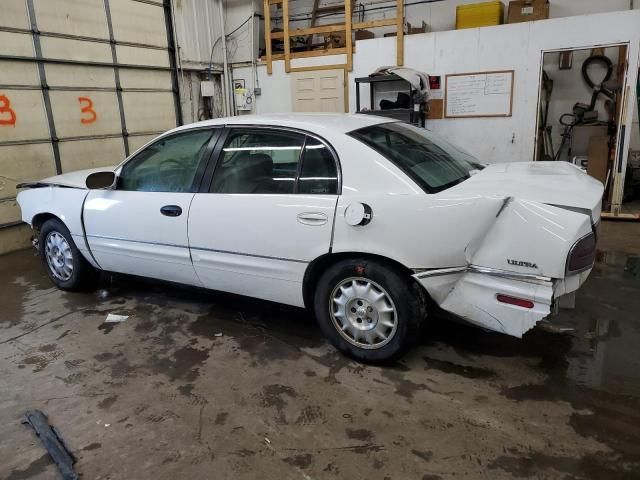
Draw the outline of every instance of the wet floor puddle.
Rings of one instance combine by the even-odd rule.
[[[452,322],[442,322],[428,333],[425,346],[441,343],[456,351],[456,357],[444,359],[433,358],[429,353],[424,359],[427,370],[432,369],[482,382],[496,382],[498,374],[475,361],[483,356],[502,357],[508,362],[534,359],[534,368],[545,372],[547,380],[540,384],[526,384],[502,389],[501,394],[514,401],[566,401],[576,409],[569,422],[579,434],[595,438],[611,447],[621,459],[640,463],[640,311],[640,257],[614,252],[598,253],[597,263],[589,280],[578,293],[576,310],[561,311],[560,317],[550,320],[571,328],[572,335],[546,332],[537,328],[529,332],[522,340],[486,332]],[[168,301],[174,300],[207,304],[215,299],[211,312],[188,326],[191,335],[213,336],[223,320],[225,335],[237,338],[240,349],[254,352],[264,360],[281,357],[285,354],[300,355],[299,348],[315,347],[323,343],[314,322],[302,322],[307,316],[300,312],[242,298],[242,310],[238,310],[238,297],[221,295],[207,296],[166,286],[147,288],[125,282],[123,291],[129,297],[141,297],[136,311],[142,318],[146,303],[156,301],[161,308]],[[178,355],[175,362],[186,365],[184,372],[172,364],[159,362],[158,368],[163,368],[174,377],[185,377],[204,360],[204,353],[187,346],[183,358]],[[506,457],[498,467],[518,474],[529,470],[522,457]],[[555,458],[537,459],[559,465],[566,471],[580,472],[583,464],[573,465],[574,459],[559,459]],[[96,301],[96,292],[88,295],[68,295],[69,306],[84,306]],[[41,279],[41,272],[29,270],[25,276]],[[613,478],[612,471],[604,470],[602,478]],[[282,347],[290,343],[297,345],[295,349]],[[216,330],[209,320],[216,318]],[[595,471],[603,465],[595,461]],[[116,310],[118,298],[112,298]],[[387,373],[403,376],[394,370]],[[147,325],[140,321],[140,329]],[[37,288],[50,288],[46,284]]]

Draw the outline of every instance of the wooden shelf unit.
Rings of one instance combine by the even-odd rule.
[[[264,58],[267,66],[267,73],[272,74],[274,60],[285,60],[285,72],[306,70],[305,67],[291,67],[291,59],[342,54],[346,54],[348,60],[342,66],[346,72],[352,71],[353,61],[353,49],[352,32],[356,30],[392,26],[396,26],[397,58],[396,62],[398,66],[402,66],[404,62],[404,9],[403,0],[396,0],[396,18],[377,20],[362,22],[353,22],[352,13],[352,0],[344,0],[344,23],[315,26],[317,14],[325,12],[328,7],[333,11],[343,11],[341,6],[319,7],[319,0],[315,0],[312,14],[311,27],[294,29],[289,29],[289,0],[264,0],[265,38],[266,54]],[[345,47],[328,49],[309,50],[298,52],[291,52],[290,37],[324,33],[345,32]],[[283,32],[271,32],[271,21],[270,6],[276,4],[282,4]],[[273,39],[284,39],[284,53],[275,55],[272,50],[272,43]],[[312,42],[308,42],[309,48]]]

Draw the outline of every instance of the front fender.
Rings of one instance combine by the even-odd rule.
[[[17,201],[21,209],[22,220],[33,227],[34,219],[37,215],[46,214],[55,216],[63,222],[70,232],[77,247],[88,262],[95,267],[99,267],[90,253],[86,240],[82,217],[84,201],[90,190],[85,189],[50,186],[32,188],[18,192]]]
[[[56,187],[57,186],[46,186],[46,187],[27,189],[18,193],[17,197],[17,201],[21,209],[22,220],[26,223],[33,226],[33,219],[39,214],[47,213],[55,216],[65,223],[72,235],[84,236],[84,231],[81,220],[83,203],[89,191],[85,189]]]

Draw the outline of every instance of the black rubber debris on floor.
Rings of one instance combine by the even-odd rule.
[[[23,423],[30,425],[57,466],[64,480],[76,480],[79,478],[73,467],[76,460],[74,456],[69,449],[57,429],[49,424],[47,417],[41,410],[30,410],[25,413]]]

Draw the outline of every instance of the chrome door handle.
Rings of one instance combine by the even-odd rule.
[[[305,225],[318,226],[326,224],[328,220],[327,214],[316,212],[304,212],[306,213],[301,213],[297,215],[297,221]]]

